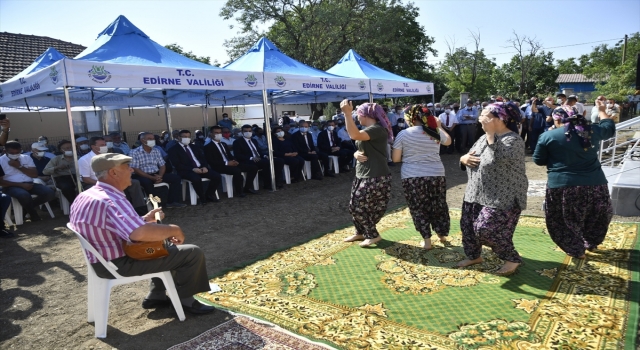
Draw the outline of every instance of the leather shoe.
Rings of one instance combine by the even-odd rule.
[[[253,189],[245,189],[245,192],[248,193],[254,194],[257,195],[259,194],[259,192]]]
[[[215,196],[206,196],[207,203],[208,202],[219,202],[219,198],[218,200]]]
[[[170,299],[168,298],[161,300],[163,299],[147,299],[145,298],[142,303],[142,308],[145,309],[150,309],[167,306],[171,304],[172,304]]]
[[[184,311],[186,311],[192,314],[206,314],[214,312],[216,309],[215,307],[203,304],[196,300],[191,304],[193,305],[189,306],[182,305]]]
[[[242,192],[238,195],[240,198],[245,198],[246,196],[246,194]]]
[[[323,176],[327,177],[331,177],[333,178],[337,176],[331,172],[328,172]]]

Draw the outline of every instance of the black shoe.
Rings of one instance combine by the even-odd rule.
[[[210,195],[206,196],[206,201],[209,202],[219,202],[219,199],[214,196]]]
[[[249,193],[257,195],[260,194],[259,192],[253,189],[245,189],[244,191],[245,193]]]
[[[283,189],[284,187],[284,183],[280,182],[278,183],[276,183],[276,188],[279,189]]]
[[[210,313],[215,312],[216,308],[212,306],[206,305],[203,304],[196,300],[191,304],[193,305],[189,306],[182,305],[183,309],[188,312],[192,314],[206,314]]]
[[[336,175],[330,172],[328,172],[323,176],[328,177],[332,177],[332,178],[336,177]]]
[[[41,221],[42,220],[37,211],[33,210],[28,213],[31,222]]]
[[[11,238],[15,237],[14,233],[9,231],[5,228],[1,228],[3,229],[0,229],[0,238]]]
[[[395,163],[393,162],[388,162],[388,166],[395,166]]]
[[[161,307],[168,306],[172,304],[171,299],[167,298],[162,300],[160,299],[144,299],[142,303],[142,308],[145,309],[151,309]]]
[[[241,191],[238,195],[238,197],[243,198],[247,197],[246,196],[246,194],[242,192]]]

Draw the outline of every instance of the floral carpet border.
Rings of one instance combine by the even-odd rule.
[[[514,299],[514,306],[532,315],[528,322],[510,322],[506,320],[489,320],[475,324],[458,324],[459,331],[448,334],[441,334],[395,322],[387,318],[384,305],[363,305],[356,308],[332,304],[307,297],[316,286],[313,276],[305,271],[308,266],[335,264],[332,256],[352,245],[341,240],[352,233],[352,228],[341,229],[309,242],[275,254],[268,258],[211,280],[223,289],[219,293],[198,295],[204,300],[220,307],[266,320],[298,334],[343,349],[395,348],[420,349],[548,349],[552,348],[575,349],[623,349],[628,319],[637,319],[637,301],[629,302],[630,285],[632,274],[628,267],[637,240],[638,224],[611,223],[605,242],[594,252],[589,252],[584,260],[566,258],[561,267],[537,272],[555,281],[543,300]],[[386,215],[377,226],[380,231],[390,228],[404,228],[411,218],[406,207]],[[546,228],[544,218],[521,216],[518,227]],[[451,210],[451,220],[460,219],[460,211]],[[628,342],[636,339],[633,335],[626,338]]]

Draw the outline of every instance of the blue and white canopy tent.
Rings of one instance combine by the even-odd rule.
[[[373,98],[401,97],[406,96],[434,95],[434,84],[432,83],[413,80],[387,71],[369,63],[351,48],[334,66],[327,70],[328,73],[352,78],[367,79],[370,83],[370,93],[368,97],[372,103]],[[361,95],[360,99],[367,98]]]

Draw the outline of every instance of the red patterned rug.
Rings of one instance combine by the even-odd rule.
[[[301,349],[310,350],[326,350],[331,348],[326,346],[322,346],[286,333],[275,326],[270,326],[266,324],[256,322],[244,316],[239,316],[203,333],[195,338],[183,343],[173,346],[167,350],[252,350],[256,349],[267,350],[297,350]]]

